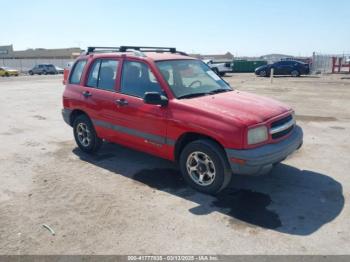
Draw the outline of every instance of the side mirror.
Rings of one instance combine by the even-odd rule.
[[[168,104],[168,99],[164,96],[157,92],[146,92],[144,96],[144,103],[148,104],[164,106]]]

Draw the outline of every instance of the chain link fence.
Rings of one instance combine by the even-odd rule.
[[[349,64],[350,62],[350,54],[325,54],[313,52],[311,71],[314,74],[323,74],[332,73],[333,61],[333,57],[342,58],[342,64],[346,64],[345,63]],[[349,69],[344,69],[343,71],[341,68],[341,72],[349,72]]]

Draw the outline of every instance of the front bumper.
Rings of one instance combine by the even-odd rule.
[[[276,164],[282,161],[296,150],[300,148],[303,142],[303,134],[302,130],[299,126],[295,126],[292,132],[289,137],[275,144],[270,144],[262,146],[257,148],[244,150],[228,149],[225,150],[233,172],[235,174],[253,175],[257,175],[264,174],[270,171],[274,164]],[[232,161],[232,159],[238,159],[242,161],[236,161],[245,163],[237,163]]]

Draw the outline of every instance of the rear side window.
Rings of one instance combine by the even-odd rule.
[[[105,59],[101,59],[103,60],[96,60],[93,64],[90,70],[88,79],[87,84],[87,86],[111,91],[115,91],[115,84],[119,62],[115,60]]]
[[[98,85],[98,77],[100,69],[101,61],[102,60],[95,60],[90,70],[88,79],[87,86],[92,87],[97,87]]]
[[[74,67],[70,77],[70,84],[79,84],[81,79],[82,74],[84,69],[84,67],[86,64],[86,60],[81,60],[77,62]]]

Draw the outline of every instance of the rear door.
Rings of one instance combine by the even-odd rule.
[[[120,63],[120,59],[108,58],[104,58],[100,59],[96,59],[90,64],[86,79],[83,88],[82,93],[84,97],[84,103],[85,108],[83,110],[88,113],[93,123],[99,137],[113,141],[118,142],[118,137],[112,126],[119,125],[119,121],[117,113],[118,108],[116,102],[117,96],[116,92],[117,88]]]

